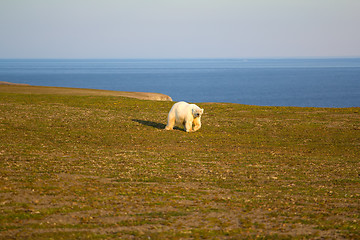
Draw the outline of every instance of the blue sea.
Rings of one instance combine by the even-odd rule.
[[[86,59],[72,59],[66,60],[50,59],[4,59],[0,60],[0,81],[19,83],[26,83],[32,85],[85,88],[125,91],[152,92],[164,93],[172,97],[174,101],[203,102],[223,102],[265,106],[333,107],[360,107],[360,58],[331,58],[329,59]]]

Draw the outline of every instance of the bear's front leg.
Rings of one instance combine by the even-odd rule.
[[[194,126],[194,130],[192,131],[196,131],[200,129],[201,127],[201,123],[200,125],[196,125]]]
[[[195,118],[194,121],[194,131],[196,131],[200,129],[201,127],[201,123],[200,118]]]
[[[184,130],[187,132],[192,132],[192,125],[193,123],[189,121],[190,122],[185,122],[184,125]]]

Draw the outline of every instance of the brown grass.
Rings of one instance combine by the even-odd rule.
[[[86,96],[0,93],[0,239],[359,239],[360,203],[360,150],[360,108],[333,109],[278,107],[262,107],[233,104],[199,103],[205,111],[202,121],[203,127],[196,133],[187,133],[180,129],[165,131],[166,116],[173,102],[148,101],[112,96]]]

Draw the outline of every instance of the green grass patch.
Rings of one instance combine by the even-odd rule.
[[[150,101],[110,96],[86,96],[0,93],[0,239],[18,238],[35,239],[119,239],[172,239],[191,238],[268,239],[359,238],[360,160],[360,108],[329,109],[325,108],[264,107],[235,104],[198,103],[205,110],[200,131],[188,134],[180,128],[170,131],[163,130],[172,102]]]

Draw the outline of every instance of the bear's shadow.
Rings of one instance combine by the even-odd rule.
[[[159,129],[163,129],[161,130],[165,129],[166,125],[167,124],[160,123],[149,121],[137,119],[132,119],[132,121],[137,122],[143,125],[149,126]],[[179,130],[183,130],[180,128],[175,126],[174,129]]]

